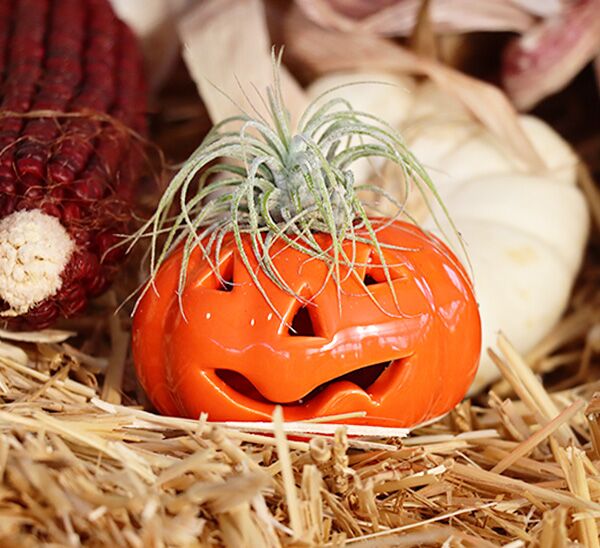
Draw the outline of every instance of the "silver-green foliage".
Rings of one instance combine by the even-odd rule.
[[[430,192],[454,228],[432,182],[424,169],[408,149],[395,129],[371,114],[354,110],[348,102],[339,98],[325,100],[326,92],[309,106],[299,122],[297,131],[292,133],[279,82],[279,61],[274,63],[274,86],[266,89],[270,120],[244,113],[217,123],[168,185],[153,215],[129,241],[132,245],[143,237],[150,237],[149,257],[151,282],[166,258],[175,247],[183,244],[183,259],[179,281],[179,296],[185,286],[188,262],[193,249],[198,246],[218,274],[217,266],[225,237],[233,237],[241,258],[261,294],[272,305],[254,270],[243,244],[244,234],[251,244],[251,250],[260,268],[278,287],[300,299],[278,272],[273,260],[272,245],[278,240],[328,265],[328,279],[332,277],[340,288],[342,264],[349,276],[355,271],[355,243],[368,243],[376,250],[390,286],[390,274],[376,232],[386,225],[373,228],[358,192],[370,190],[395,204],[399,216],[404,208],[378,186],[355,182],[351,164],[362,158],[382,158],[401,167],[406,191],[413,182],[426,200]],[[315,233],[325,233],[331,236],[331,244],[324,250],[315,238]]]

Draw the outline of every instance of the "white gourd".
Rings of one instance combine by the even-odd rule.
[[[442,221],[441,227],[462,260],[470,266],[482,318],[483,342],[480,368],[471,389],[472,394],[499,377],[498,372],[487,355],[486,349],[494,345],[498,331],[502,329],[520,352],[527,352],[549,331],[565,311],[576,274],[580,266],[589,228],[589,220],[586,202],[576,183],[577,158],[564,140],[542,121],[532,116],[519,115],[519,123],[548,167],[543,173],[530,173],[509,147],[473,118],[461,103],[431,82],[410,85],[404,77],[397,79],[398,87],[413,90],[410,101],[405,91],[396,109],[393,104],[396,99],[388,86],[365,86],[344,88],[334,93],[350,99],[356,110],[369,111],[399,128],[410,149],[427,169],[466,245],[469,260],[464,257],[450,228]],[[313,100],[317,92],[353,81],[391,79],[391,75],[346,73],[323,76],[307,90]],[[409,212],[427,229],[439,235],[440,231],[426,207],[411,196],[408,205]],[[383,179],[364,173],[361,165],[361,178],[371,177],[399,199],[403,199],[401,183],[388,173]]]

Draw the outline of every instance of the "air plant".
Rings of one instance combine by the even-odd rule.
[[[267,88],[267,103],[271,119],[267,120],[257,112],[252,116],[245,112],[217,123],[168,185],[153,214],[129,241],[132,246],[143,237],[149,238],[150,283],[145,287],[144,292],[150,288],[158,270],[174,248],[183,245],[184,250],[179,282],[179,294],[184,288],[190,254],[196,246],[202,249],[205,259],[216,266],[225,237],[233,235],[242,260],[265,299],[269,298],[251,267],[248,254],[242,243],[242,235],[249,235],[253,254],[259,266],[279,288],[296,295],[275,268],[270,251],[275,241],[282,240],[289,246],[305,253],[307,258],[324,261],[328,265],[329,274],[339,285],[341,264],[351,274],[357,265],[353,252],[347,253],[344,242],[373,244],[389,283],[390,279],[382,249],[385,245],[377,241],[376,233],[405,212],[402,204],[376,185],[354,180],[352,164],[362,158],[382,158],[400,166],[406,196],[413,183],[427,201],[432,195],[455,233],[455,227],[429,176],[406,146],[397,131],[382,120],[368,113],[354,110],[348,102],[339,98],[326,100],[327,91],[311,103],[299,121],[297,132],[292,131],[289,115],[285,108],[279,78],[281,55],[273,59],[273,86]],[[363,191],[370,191],[395,205],[396,213],[388,222],[374,226],[359,195]],[[324,250],[315,237],[315,232],[331,235],[331,244]]]

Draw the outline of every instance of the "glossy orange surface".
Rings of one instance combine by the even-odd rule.
[[[275,404],[282,404],[286,420],[296,420],[364,410],[367,416],[349,422],[400,427],[412,426],[448,413],[464,396],[475,374],[480,353],[481,337],[479,313],[470,282],[460,263],[444,244],[410,224],[396,222],[378,232],[379,243],[401,246],[403,250],[384,250],[399,308],[395,306],[392,292],[372,246],[356,244],[356,272],[344,275],[339,292],[324,264],[280,243],[273,245],[274,264],[289,286],[311,304],[304,303],[279,288],[257,269],[259,279],[283,320],[271,308],[252,281],[232,241],[226,242],[219,267],[222,277],[234,284],[223,286],[198,249],[192,253],[180,307],[177,291],[182,249],[176,250],[159,270],[154,287],[147,290],[135,314],[133,332],[133,352],[138,375],[153,404],[163,413],[197,418],[201,412],[208,412],[210,420],[269,420]],[[317,235],[319,244],[326,247],[329,236]],[[364,278],[370,296],[356,277]],[[352,254],[352,243],[346,243],[347,254]],[[248,240],[243,241],[253,259]]]

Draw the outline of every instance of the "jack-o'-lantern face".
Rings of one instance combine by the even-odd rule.
[[[447,248],[412,225],[397,221],[377,232],[391,280],[390,286],[375,249],[367,244],[355,244],[355,272],[341,272],[339,287],[329,275],[327,265],[279,242],[272,247],[273,265],[299,299],[275,285],[258,267],[255,271],[272,304],[267,302],[244,265],[233,239],[226,242],[220,257],[218,277],[198,248],[191,254],[185,286],[180,300],[177,294],[182,251],[178,248],[160,269],[154,283],[141,300],[134,319],[133,346],[137,373],[152,402],[163,413],[193,417],[207,411],[210,420],[269,420],[276,404],[282,405],[286,420],[299,420],[359,411],[367,412],[363,418],[351,422],[401,427],[413,426],[446,413],[461,400],[475,375],[480,351],[480,321],[471,285],[461,265]],[[324,248],[331,239],[327,235],[315,235]],[[250,260],[256,265],[248,241],[244,241]]]

